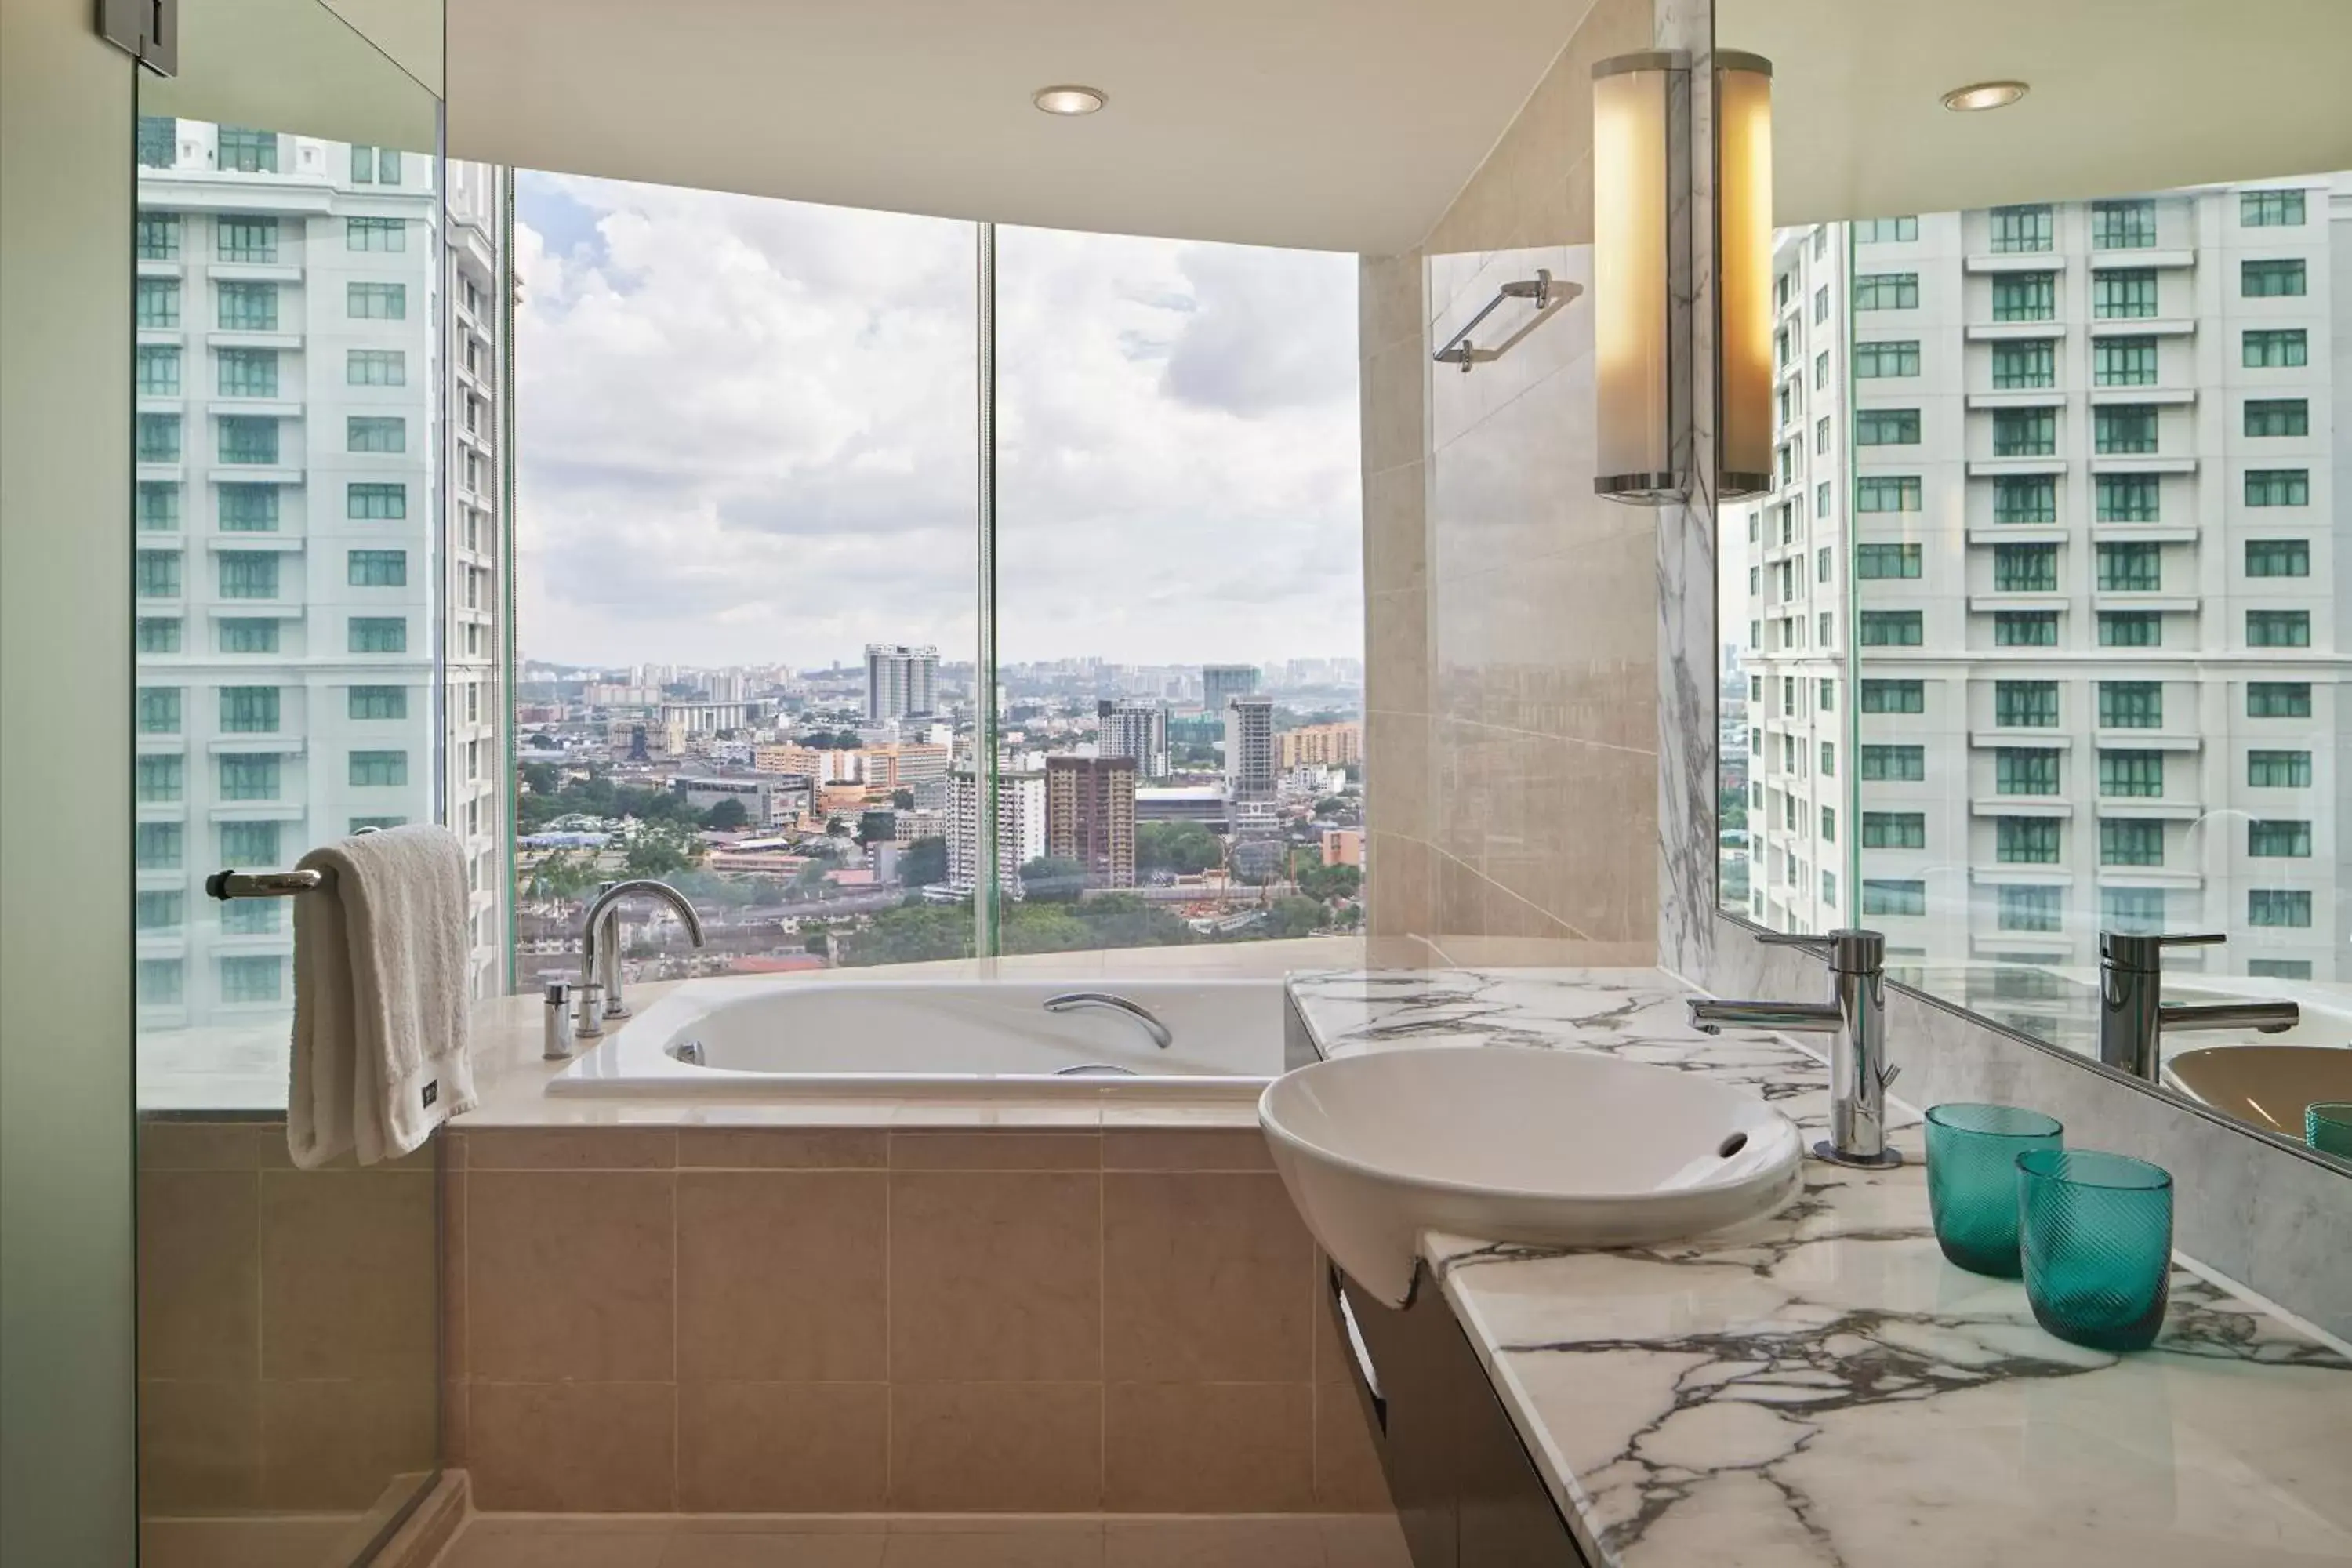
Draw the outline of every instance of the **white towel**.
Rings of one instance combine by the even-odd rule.
[[[362,1165],[398,1156],[418,1147],[439,1122],[477,1104],[467,1054],[467,896],[462,847],[446,827],[417,824],[355,837],[313,849],[298,865],[326,874],[321,887],[295,895],[295,1000],[289,1104],[289,1146],[294,1163],[308,1170],[352,1150]]]

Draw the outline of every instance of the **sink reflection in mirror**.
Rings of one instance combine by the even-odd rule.
[[[2305,1138],[2305,1110],[2314,1103],[2352,1101],[2352,1051],[2337,1047],[2286,1045],[2242,1045],[2185,1050],[2168,1059],[2165,1070],[2167,1086],[2204,1105],[2275,1135],[2299,1142]]]

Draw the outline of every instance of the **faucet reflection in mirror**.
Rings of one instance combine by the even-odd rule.
[[[2161,952],[2166,946],[2218,944],[2227,940],[2222,932],[2165,936],[2104,931],[2100,935],[2099,1060],[2145,1081],[2157,1084],[2161,1079],[2161,1036],[2167,1032],[2235,1029],[2274,1035],[2297,1026],[2301,1010],[2294,1002],[2248,1002],[2196,1005],[2161,1002]]]

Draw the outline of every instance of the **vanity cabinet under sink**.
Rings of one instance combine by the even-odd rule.
[[[1404,1307],[1385,1308],[1336,1268],[1328,1270],[1328,1307],[1352,1363],[1352,1376],[1416,1568],[1590,1568],[1435,1279],[1423,1266]]]

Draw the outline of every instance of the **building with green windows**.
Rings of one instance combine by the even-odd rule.
[[[2347,951],[2335,884],[2352,790],[2340,760],[2348,664],[2330,609],[2352,564],[2352,419],[2334,408],[2330,366],[2345,363],[2352,176],[2336,175],[1784,230],[1776,247],[1774,489],[1723,510],[1727,652],[1744,676],[1748,802],[1748,913],[1775,929],[1884,928],[1894,964],[2091,966],[2102,929],[2229,932],[2232,973],[2342,980]],[[1837,839],[1838,821],[1882,826]]]

